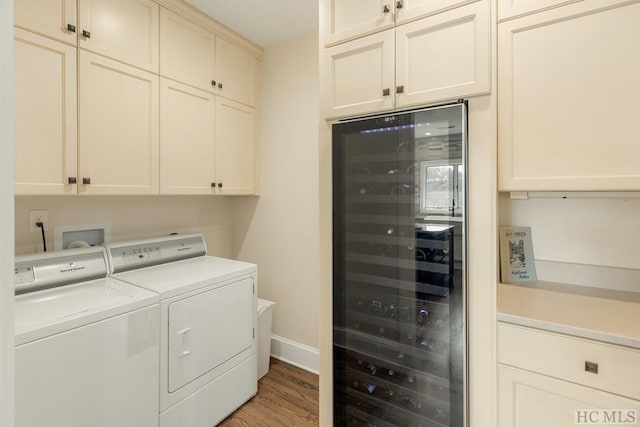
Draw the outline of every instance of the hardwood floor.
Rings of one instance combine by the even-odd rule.
[[[272,358],[269,373],[258,382],[258,393],[248,402],[223,421],[219,426],[224,427],[249,426],[298,427],[319,426],[318,415],[318,386],[319,380],[317,375]]]

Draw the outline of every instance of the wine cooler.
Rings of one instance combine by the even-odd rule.
[[[465,224],[467,112],[463,101],[453,104],[407,112],[342,122],[333,125],[333,344],[334,426],[420,427],[464,426],[466,409],[465,244],[466,228]]]

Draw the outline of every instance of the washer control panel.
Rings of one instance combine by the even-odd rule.
[[[159,246],[148,246],[150,247],[142,246],[144,247],[123,248],[121,255],[123,261],[125,265],[131,265],[142,264],[161,259],[162,255],[161,250]]]
[[[15,286],[19,286],[35,282],[35,277],[34,270],[32,266],[15,266]]]

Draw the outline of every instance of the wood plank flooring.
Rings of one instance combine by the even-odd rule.
[[[223,421],[219,426],[224,427],[250,426],[271,427],[303,427],[319,425],[318,414],[318,397],[319,381],[318,376],[286,363],[272,358],[269,373],[259,381],[257,395]]]

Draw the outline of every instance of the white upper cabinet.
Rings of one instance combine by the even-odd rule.
[[[396,15],[395,16],[396,24],[399,24],[427,16],[435,14],[457,7],[478,1],[480,0],[395,0]]]
[[[216,86],[215,77],[215,36],[208,31],[161,7],[160,16],[160,75],[182,82],[207,91],[213,92]]]
[[[187,85],[162,78],[160,93],[160,194],[215,194],[215,166],[214,121],[215,95]]]
[[[255,106],[256,82],[256,57],[251,53],[238,47],[222,38],[218,37],[216,41],[215,79],[217,83],[216,92],[217,94],[244,104],[251,106]]]
[[[60,41],[74,45],[77,43],[77,29],[76,0],[16,0],[14,5],[15,11],[14,25],[18,27],[29,30],[54,39]]]
[[[489,25],[489,2],[477,2],[451,10],[396,27],[396,107],[402,107],[453,99],[459,97],[476,95],[489,92],[490,88],[490,49],[488,33]]]
[[[332,44],[361,36],[369,33],[382,30],[393,27],[394,23],[395,4],[394,0],[328,0],[324,2],[325,6],[325,26],[326,44]]]
[[[16,28],[15,32],[16,148],[16,194],[51,194],[76,194],[76,185],[72,183],[76,180],[77,157],[77,103],[76,80],[76,49],[71,46]]]
[[[152,72],[158,73],[159,29],[159,6],[151,0],[78,0],[79,15],[78,33],[79,47],[83,48],[108,57]]]
[[[386,31],[338,45],[325,49],[325,75],[329,92],[326,97],[328,103],[326,115],[330,117],[345,116],[380,111],[389,110],[394,107],[395,88],[394,83],[394,31],[391,29]]]
[[[216,146],[215,157],[215,162],[217,194],[230,194],[239,195],[256,193],[256,150],[255,127],[255,110],[245,105],[220,97],[216,97],[215,120],[215,142]]]
[[[326,100],[325,117],[330,118],[358,115],[412,106],[422,105],[482,94],[490,92],[490,1],[475,1],[460,7],[448,10],[377,33],[326,48],[325,53]]]
[[[640,97],[640,49],[634,48],[640,39],[640,1],[587,0],[498,24],[498,107],[499,189],[503,191],[573,191],[640,190],[640,146],[634,125],[638,118],[637,102]]]
[[[159,82],[157,75],[87,52],[79,51],[79,161],[78,194],[158,194],[158,183]]]

